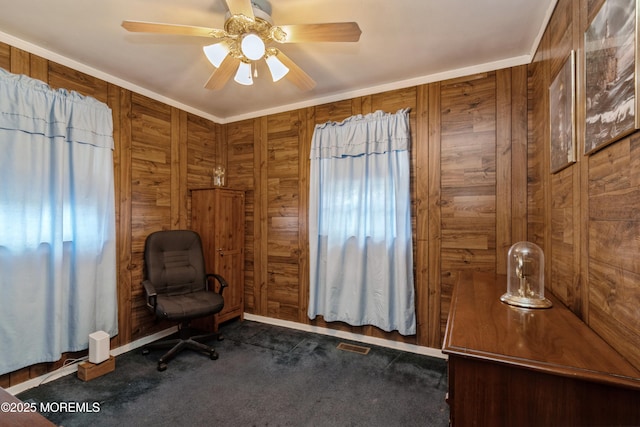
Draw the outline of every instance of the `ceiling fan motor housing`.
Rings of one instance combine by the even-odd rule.
[[[224,26],[225,32],[234,40],[230,43],[229,50],[231,55],[244,62],[256,60],[245,53],[242,46],[242,42],[245,36],[254,34],[261,39],[265,47],[272,41],[282,41],[287,34],[280,34],[281,30],[277,27],[273,27],[273,22],[271,16],[271,6],[269,2],[265,0],[252,0],[251,4],[253,8],[254,18],[247,17],[242,14],[235,14],[227,13],[226,20]]]
[[[270,17],[272,12],[271,4],[266,0],[251,0],[251,3],[254,9],[254,13],[255,13],[255,9],[259,9],[258,10],[263,12]]]

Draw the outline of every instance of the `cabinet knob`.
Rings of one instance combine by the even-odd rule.
[[[223,248],[218,248],[217,251],[219,252],[220,256],[224,256]]]

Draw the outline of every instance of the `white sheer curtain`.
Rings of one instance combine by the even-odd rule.
[[[380,111],[364,116],[354,116],[340,123],[331,122],[316,126],[312,140],[309,221],[310,264],[310,295],[308,316],[312,319],[321,314],[326,321],[342,321],[352,325],[374,325],[386,331],[396,330],[405,335],[415,334],[416,324],[415,315],[409,173],[409,148],[410,138],[408,110],[401,110],[392,115]]]
[[[102,329],[112,336],[117,333],[116,263],[112,120],[111,109],[96,100],[63,90],[53,90],[43,83],[25,76],[17,76],[0,69],[0,375],[37,363],[58,360],[63,352],[80,350],[88,348],[88,334]]]

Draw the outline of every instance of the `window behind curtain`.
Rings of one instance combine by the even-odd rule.
[[[316,127],[313,137],[311,159],[309,236],[310,246],[310,297],[308,315],[311,319],[321,314],[326,321],[342,321],[352,325],[374,325],[386,331],[396,330],[405,335],[415,334],[415,318],[409,176],[409,150],[410,135],[407,109],[393,114],[386,114],[380,111],[364,116],[355,116],[340,123],[327,123]]]
[[[112,118],[110,108],[96,100],[63,90],[54,91],[43,83],[25,76],[15,76],[0,69],[0,208],[0,349],[0,375],[37,363],[58,360],[63,352],[82,350],[88,348],[88,334],[102,329],[113,337],[117,332],[117,313]]]

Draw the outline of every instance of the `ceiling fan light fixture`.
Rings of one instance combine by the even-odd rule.
[[[228,10],[225,16],[224,29],[187,25],[124,20],[121,26],[128,31],[166,34],[170,35],[203,37],[218,39],[216,43],[203,47],[204,55],[217,68],[210,76],[204,87],[211,90],[218,90],[225,86],[235,73],[234,81],[243,85],[252,85],[257,75],[258,68],[262,66],[258,61],[264,58],[275,83],[285,77],[303,91],[313,90],[317,83],[283,52],[270,46],[274,43],[339,42],[358,42],[362,32],[356,22],[336,22],[309,24],[295,24],[275,26],[271,16],[271,6],[268,0],[224,0]]]
[[[208,60],[217,68],[219,68],[221,64],[226,57],[229,53],[229,48],[227,44],[223,42],[205,46],[204,45],[203,50]]]
[[[242,37],[241,43],[240,47],[243,55],[250,60],[259,60],[264,56],[266,49],[264,41],[257,34],[253,33],[248,33]]]
[[[273,82],[276,82],[283,78],[290,70],[279,60],[275,54],[266,57],[265,60],[272,76]]]
[[[239,65],[234,79],[237,83],[248,86],[253,84],[252,69],[251,64],[247,62],[241,61]]]

